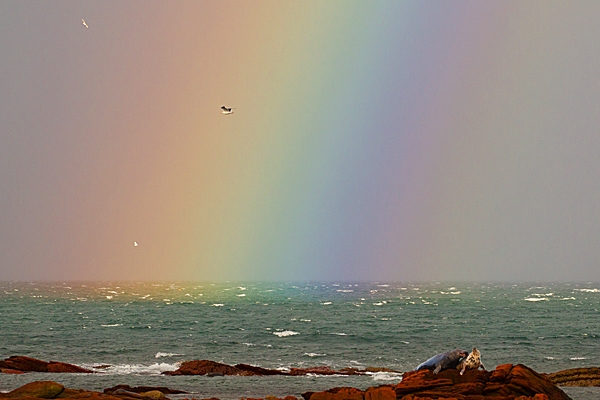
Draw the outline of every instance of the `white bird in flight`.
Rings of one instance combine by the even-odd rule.
[[[137,247],[138,245],[138,244],[135,240],[133,243],[134,247]]]
[[[84,19],[82,19],[82,24],[87,28],[85,29],[89,29],[89,27]]]
[[[221,108],[221,113],[227,115],[234,113],[233,112],[232,110],[235,108],[228,108],[223,105]]]

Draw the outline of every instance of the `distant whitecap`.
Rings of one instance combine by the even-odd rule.
[[[299,335],[299,332],[298,332],[286,330],[285,331],[275,332],[271,332],[275,335],[279,337],[285,337]]]

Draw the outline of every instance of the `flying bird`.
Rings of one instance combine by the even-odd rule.
[[[138,245],[138,244],[135,240],[133,243],[134,247],[137,247]]]
[[[222,106],[221,109],[222,110],[221,113],[227,115],[232,114],[233,112],[232,110],[235,108],[228,108],[224,106]]]
[[[82,19],[82,24],[87,28],[85,29],[89,29],[89,27],[84,19]]]

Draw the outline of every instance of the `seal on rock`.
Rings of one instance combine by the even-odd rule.
[[[446,352],[438,354],[432,357],[426,361],[418,365],[415,370],[428,369],[433,369],[433,373],[436,374],[444,369],[453,369],[457,367],[462,358],[467,357],[470,352],[458,349]]]
[[[456,368],[456,369],[460,370],[460,375],[463,375],[466,369],[479,369],[480,366],[484,370],[486,369],[481,361],[481,355],[479,351],[475,346],[466,358],[462,359]]]

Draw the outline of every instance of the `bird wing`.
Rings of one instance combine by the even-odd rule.
[[[228,111],[231,109],[229,109],[224,106],[223,106],[220,108],[224,111]]]

